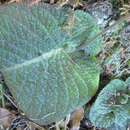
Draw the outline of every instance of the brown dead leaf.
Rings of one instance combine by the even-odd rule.
[[[32,7],[33,5],[37,5],[42,1],[40,0],[33,0],[29,3],[29,7]]]
[[[76,110],[71,114],[70,121],[71,130],[79,130],[80,125],[80,121],[83,119],[84,115],[84,109],[82,108],[80,108]]]
[[[5,128],[9,128],[11,125],[12,120],[15,118],[15,114],[14,114],[3,108],[0,108],[0,125],[1,125]]]
[[[16,3],[22,3],[24,1],[20,0],[11,0],[7,3],[9,4]]]

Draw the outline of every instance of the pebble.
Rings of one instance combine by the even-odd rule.
[[[102,1],[104,2],[101,1],[99,2],[97,2],[91,5],[87,8],[87,11],[96,19],[98,24],[102,27],[105,27],[107,25],[111,18],[113,14],[112,4],[111,3],[107,1]]]

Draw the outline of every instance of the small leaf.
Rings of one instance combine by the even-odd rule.
[[[98,98],[97,97],[96,101],[92,107],[90,111],[90,116],[89,114],[90,119],[95,126],[103,128],[107,128],[112,126],[113,125],[120,126],[118,127],[123,127],[127,122],[130,117],[129,111],[130,109],[130,101],[128,97],[128,91],[127,84],[125,82],[118,79],[116,79],[112,81],[99,93]]]

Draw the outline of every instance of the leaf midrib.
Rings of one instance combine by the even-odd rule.
[[[40,59],[46,59],[52,56],[56,53],[58,53],[62,51],[63,49],[64,48],[60,48],[56,49],[52,49],[51,51],[44,53],[41,55],[30,60],[26,60],[25,62],[18,64],[15,65],[4,69],[3,68],[1,69],[0,70],[1,71],[5,70],[3,71],[9,71],[20,68],[24,66],[30,65],[31,64],[36,63],[40,61],[42,60]]]

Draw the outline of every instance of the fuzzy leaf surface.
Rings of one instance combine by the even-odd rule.
[[[102,128],[112,128],[114,129],[118,128],[122,128],[126,126],[127,126],[128,121],[130,117],[130,105],[129,92],[128,85],[128,81],[127,79],[125,83],[124,81],[118,79],[114,79],[116,80],[113,80],[102,90],[98,96],[98,97],[95,102],[90,111],[90,116],[89,114],[90,119],[95,125],[96,126]],[[114,125],[115,127],[113,128]]]
[[[47,5],[42,5],[30,7],[25,6],[27,5],[9,5],[5,7],[0,7],[0,70],[4,76],[5,82],[8,87],[16,100],[19,107],[29,118],[37,123],[42,125],[51,123],[62,119],[76,108],[81,106],[91,99],[91,98],[95,93],[98,87],[99,77],[99,72],[95,64],[89,60],[85,58],[84,53],[82,54],[79,52],[75,52],[76,48],[84,41],[87,40],[88,35],[96,35],[99,31],[98,27],[90,15],[84,12],[80,11],[71,11],[67,9],[61,9]],[[80,18],[81,16],[85,18],[83,22]],[[70,18],[71,16],[73,20],[71,25]],[[94,34],[93,29],[98,31]],[[80,28],[76,25],[80,25]]]

